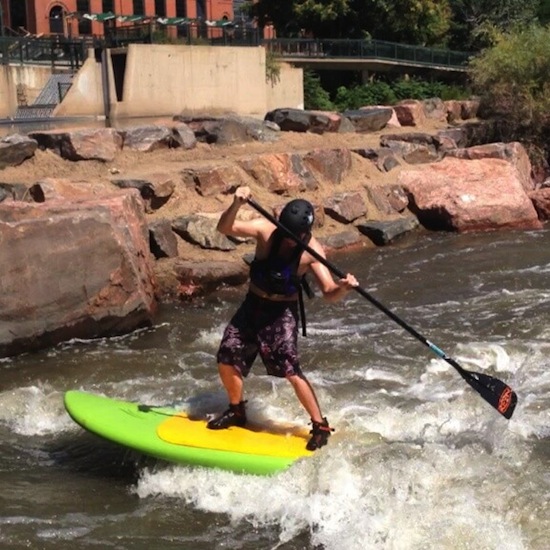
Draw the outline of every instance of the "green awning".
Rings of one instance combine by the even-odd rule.
[[[139,15],[123,15],[119,16],[115,16],[117,17],[117,21],[122,22],[141,22],[146,20],[150,20],[153,16]]]
[[[174,25],[179,26],[191,24],[197,21],[194,19],[183,17],[160,17],[155,20],[160,24],[165,25]]]
[[[182,26],[185,25],[200,24],[201,20],[184,17],[159,17],[144,15],[117,15],[111,12],[101,13],[87,13],[73,12],[68,14],[69,17],[75,17],[81,20],[84,19],[99,22],[104,22],[115,19],[121,23],[136,23],[153,20],[162,25]],[[225,19],[219,20],[209,20],[203,21],[207,26],[221,28],[235,25],[235,22]]]

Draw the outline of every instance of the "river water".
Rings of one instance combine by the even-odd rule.
[[[63,412],[63,392],[77,388],[150,404],[179,404],[216,412],[227,403],[217,378],[214,357],[223,326],[243,294],[229,289],[191,306],[163,306],[154,327],[122,337],[64,344],[50,350],[0,361],[0,544],[3,548],[64,549],[321,549],[548,549],[550,529],[550,229],[545,231],[489,233],[472,235],[434,234],[405,240],[394,246],[330,258],[340,269],[353,271],[367,291],[469,370],[490,374],[512,385],[520,400],[512,420],[504,419],[461,379],[455,370],[353,291],[343,303],[330,305],[318,297],[307,303],[309,336],[300,340],[303,366],[335,431],[327,447],[275,477],[259,477],[171,465],[132,453],[84,432]],[[250,415],[255,421],[268,418],[304,425],[308,420],[286,382],[266,377],[259,361],[246,384]]]

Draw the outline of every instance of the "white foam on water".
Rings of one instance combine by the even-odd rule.
[[[377,368],[370,368],[370,367],[365,370],[363,370],[357,373],[349,372],[347,373],[352,375],[355,374],[359,377],[364,379],[368,381],[376,381],[391,382],[402,385],[406,385],[409,383],[404,376],[398,373],[388,371],[383,369]]]
[[[10,427],[13,432],[26,436],[41,436],[60,432],[71,425],[71,420],[65,412],[63,406],[62,395],[48,385],[23,387],[0,393],[0,421]]]
[[[404,385],[405,375],[367,366],[345,373],[365,382],[388,383],[388,389],[383,388],[349,401],[332,394],[334,387],[319,371],[310,376],[336,429],[327,448],[274,477],[243,476],[222,471],[172,467],[144,471],[135,491],[143,499],[157,494],[181,500],[201,511],[227,515],[234,525],[248,524],[257,529],[277,527],[279,546],[307,533],[312,545],[322,545],[326,550],[385,549],[482,549],[505,548],[509,550],[544,549],[545,534],[550,530],[550,517],[541,513],[550,495],[550,479],[543,464],[531,458],[533,442],[548,435],[547,390],[550,386],[548,359],[549,344],[476,343],[458,348],[457,358],[465,368],[499,377],[513,385],[521,400],[512,420],[505,420],[470,387],[449,364],[436,358],[428,361],[424,372]],[[291,405],[293,397],[285,385],[273,384],[273,391],[252,400],[253,414],[303,421],[301,408]]]
[[[220,324],[208,330],[203,330],[199,332],[197,337],[193,343],[193,345],[203,350],[207,349],[216,351],[218,347],[222,337],[225,326],[225,322],[224,324]]]
[[[550,495],[550,479],[543,465],[531,460],[532,441],[549,436],[547,396],[550,385],[548,362],[550,344],[544,342],[476,342],[450,349],[464,368],[503,378],[517,391],[521,402],[512,420],[506,421],[464,382],[452,366],[437,358],[428,358],[422,371],[418,364],[370,363],[345,370],[345,376],[319,368],[309,373],[325,412],[337,429],[327,448],[274,477],[244,476],[221,471],[160,465],[143,471],[134,492],[142,499],[157,495],[180,500],[198,511],[224,514],[234,526],[250,526],[260,533],[276,530],[275,548],[307,534],[312,546],[321,545],[327,550],[384,549],[437,549],[504,548],[508,550],[534,549],[550,528],[550,519],[542,513]],[[188,354],[182,356],[176,373],[160,380],[157,374],[85,388],[115,397],[161,405],[179,398],[182,408],[195,396],[194,406],[206,410],[225,405],[225,396],[216,379],[214,364],[211,375],[199,377]],[[0,393],[0,421],[22,436],[47,435],[77,428],[62,407],[62,393],[46,383]],[[261,364],[246,381],[251,421],[276,420],[306,427],[307,418],[287,382],[264,377]],[[80,531],[43,529],[39,535],[42,539],[79,537]],[[210,340],[214,348],[214,331],[206,332],[200,347]],[[358,386],[352,393],[339,387],[344,383]]]
[[[506,548],[512,550],[525,548],[518,518],[526,511],[513,508],[514,490],[507,487],[507,480],[491,477],[496,460],[480,447],[456,449],[438,445],[411,445],[380,443],[362,446],[352,441],[341,441],[331,445],[330,452],[321,451],[313,458],[301,461],[286,471],[273,477],[246,476],[214,470],[169,467],[155,471],[145,469],[135,490],[140,499],[160,495],[181,500],[201,511],[227,515],[234,525],[245,523],[256,529],[276,526],[279,534],[278,544],[287,543],[302,533],[308,533],[313,547],[320,544],[327,550],[441,548]]]

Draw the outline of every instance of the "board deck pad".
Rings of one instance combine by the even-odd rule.
[[[306,450],[307,438],[303,436],[290,434],[272,433],[264,431],[253,431],[249,429],[234,426],[223,430],[214,430],[208,429],[204,420],[193,420],[183,414],[177,414],[160,424],[157,429],[158,436],[163,440],[172,444],[189,446],[241,453],[292,458],[312,455],[312,451]]]
[[[283,426],[277,423],[259,428],[253,425],[246,428],[231,427],[225,430],[209,430],[206,426],[206,421],[193,419],[175,408],[151,406],[117,399],[82,391],[70,390],[64,394],[64,405],[71,418],[84,429],[91,433],[127,448],[167,461],[183,465],[222,469],[238,473],[246,473],[258,475],[271,475],[285,470],[298,460],[307,458],[315,453],[306,450],[308,436],[295,426]]]

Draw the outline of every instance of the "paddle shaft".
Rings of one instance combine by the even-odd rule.
[[[353,289],[361,295],[410,334],[430,349],[440,358],[444,360],[460,373],[463,379],[473,387],[485,399],[502,414],[507,418],[511,418],[517,399],[515,393],[506,385],[497,379],[483,374],[473,373],[460,366],[457,361],[448,355],[441,349],[426,338],[385,306],[359,285]],[[246,202],[282,231],[319,262],[324,265],[335,275],[341,279],[345,278],[346,274],[296,236],[254,200],[250,198]]]

